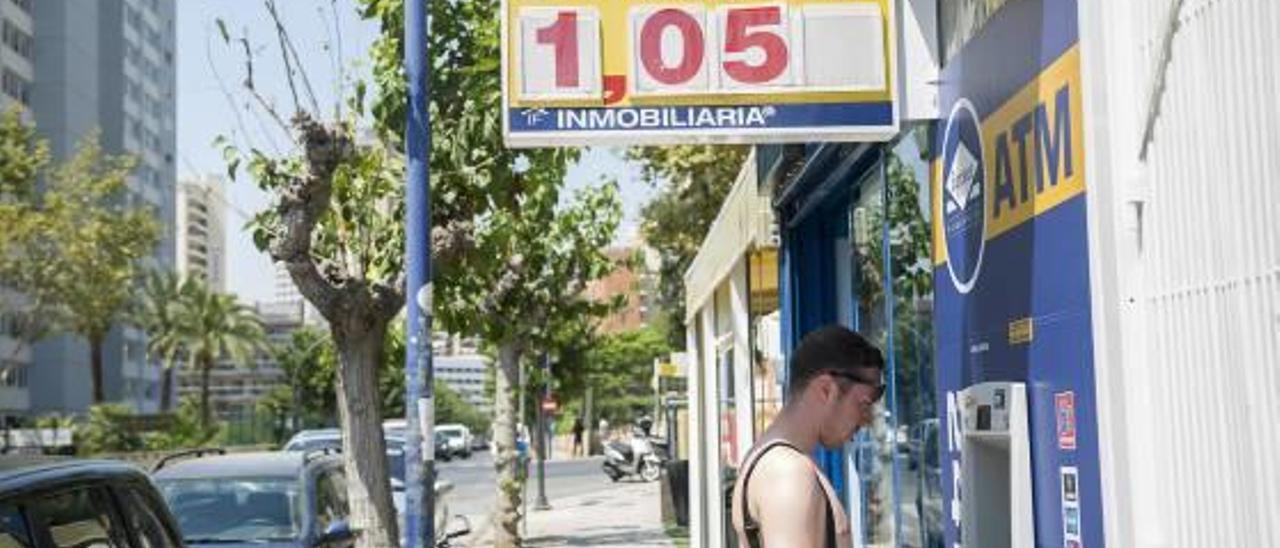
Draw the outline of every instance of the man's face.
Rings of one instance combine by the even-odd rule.
[[[879,395],[878,382],[859,375],[863,382],[858,382],[830,375],[830,391],[827,400],[827,413],[820,432],[820,442],[827,448],[837,448],[848,442],[859,429],[868,425],[873,421]]]

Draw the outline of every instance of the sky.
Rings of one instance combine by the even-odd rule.
[[[225,136],[242,149],[258,148],[271,153],[287,154],[291,146],[286,134],[254,101],[242,86],[246,72],[244,53],[237,40],[246,36],[255,55],[255,84],[261,95],[285,113],[293,111],[291,95],[285,81],[276,42],[274,25],[261,2],[253,0],[184,0],[178,3],[177,39],[178,43],[178,177],[183,178],[227,172],[222,153],[211,144],[219,136]],[[377,35],[377,26],[359,19],[353,0],[289,0],[277,3],[282,7],[281,15],[308,76],[318,104],[326,113],[332,113],[354,79],[368,76],[365,53]],[[243,229],[254,213],[268,207],[268,197],[250,181],[243,177],[226,188],[227,210],[228,289],[247,303],[272,300],[274,272],[269,258],[255,248],[248,232]],[[600,148],[585,151],[578,165],[570,170],[565,185],[570,190],[597,184],[606,177],[616,178],[621,186],[625,215],[617,240],[626,243],[634,237],[640,209],[654,191],[641,181],[637,167],[626,162],[620,149]],[[233,42],[224,44],[218,24],[221,19]]]

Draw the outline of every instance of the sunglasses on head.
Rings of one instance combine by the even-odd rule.
[[[862,384],[873,388],[874,392],[871,401],[873,404],[879,401],[883,396],[887,388],[886,384],[878,380],[873,382],[859,377],[851,372],[839,370],[826,370],[825,373],[832,376],[845,379],[857,384]]]

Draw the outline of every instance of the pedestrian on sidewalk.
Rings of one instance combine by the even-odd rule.
[[[744,459],[734,491],[732,517],[740,546],[755,548],[848,548],[852,546],[850,525],[840,499],[808,453],[820,445],[832,449],[839,448],[861,428],[871,423],[874,417],[874,407],[885,391],[883,376],[884,360],[881,352],[859,335],[843,327],[829,326],[807,335],[796,349],[792,360],[788,402]]]
[[[573,426],[573,449],[572,453],[574,457],[584,456],[583,451],[583,436],[585,429],[584,423],[581,417],[577,417]]]

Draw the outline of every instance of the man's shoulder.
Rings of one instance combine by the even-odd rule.
[[[754,472],[749,479],[753,492],[765,491],[772,492],[781,489],[798,494],[809,494],[817,485],[815,478],[816,470],[810,457],[791,448],[780,447],[768,451],[759,457]]]

